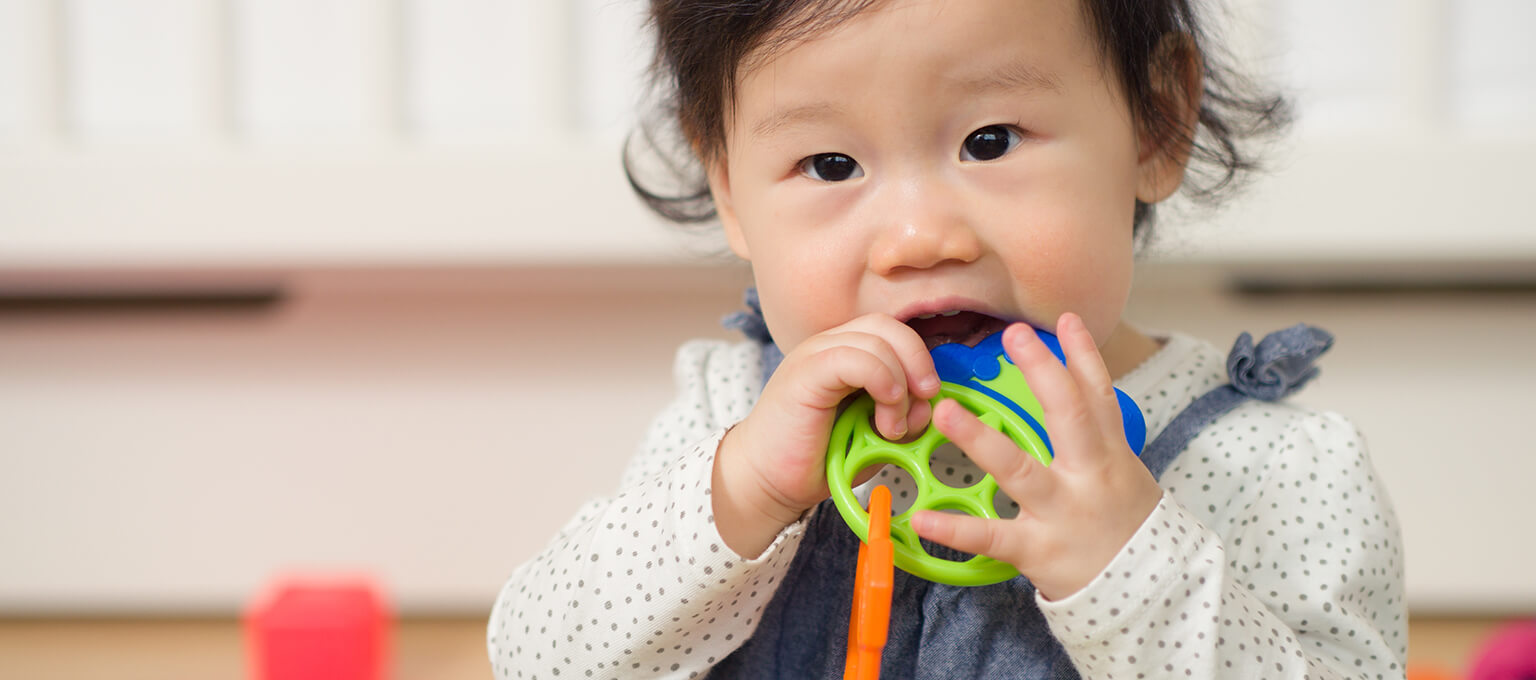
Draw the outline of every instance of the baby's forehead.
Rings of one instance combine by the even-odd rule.
[[[737,83],[752,76],[784,55],[809,43],[836,41],[847,33],[856,33],[893,47],[909,46],[914,39],[913,34],[943,23],[957,13],[953,11],[954,0],[860,0],[851,2],[834,0],[803,0],[753,38],[729,71]],[[1001,21],[988,21],[992,28],[1015,26],[1020,30],[1010,32],[1052,36],[1071,35],[1092,45],[1094,55],[1098,58],[1102,43],[1081,0],[959,0],[975,8],[989,5],[1003,8]],[[871,23],[875,16],[904,15],[908,21],[907,30],[893,30],[890,22],[883,24],[883,30],[861,31],[863,24]],[[977,35],[977,41],[966,46],[979,59],[998,46]],[[1028,19],[1018,20],[1021,14]]]
[[[1077,8],[1077,0],[966,0],[957,8],[939,0],[866,3],[862,11],[811,21],[798,22],[771,34],[742,57],[726,90],[735,101],[748,89],[777,96],[802,94],[814,87],[818,96],[856,89],[872,81],[899,88],[921,82],[932,96],[986,94],[1008,91],[1063,92],[1072,80],[1102,80],[1109,62]]]
[[[776,24],[766,27],[747,47],[738,60],[734,70],[738,79],[745,77],[770,63],[782,53],[806,42],[825,38],[844,23],[894,0],[867,0],[851,3],[822,0],[802,0],[799,7],[782,16]],[[840,6],[840,11],[824,11],[827,6]]]

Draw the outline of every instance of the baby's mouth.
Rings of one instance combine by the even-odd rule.
[[[1001,319],[977,312],[965,311],[949,311],[936,314],[923,315],[909,319],[904,322],[921,336],[929,350],[947,343],[959,343],[973,347],[983,339],[1004,329],[1009,323]]]

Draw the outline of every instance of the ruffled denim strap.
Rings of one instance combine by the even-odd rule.
[[[1326,331],[1303,323],[1267,335],[1255,346],[1250,334],[1244,332],[1237,338],[1227,362],[1230,384],[1216,388],[1198,398],[1170,422],[1159,435],[1143,452],[1141,459],[1157,478],[1194,437],[1211,421],[1250,398],[1265,401],[1277,401],[1296,391],[1319,373],[1313,362],[1331,347],[1334,337]]]
[[[774,343],[762,313],[759,297],[755,287],[748,287],[744,295],[744,302],[748,309],[731,314],[723,318],[721,323],[726,329],[740,331],[749,339],[759,343],[763,348],[760,361],[762,370],[762,380],[765,385],[784,357],[781,349]]]

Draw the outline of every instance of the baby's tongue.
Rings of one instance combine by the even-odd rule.
[[[984,338],[1003,329],[1006,325],[1005,321],[987,315],[971,312],[961,312],[950,316],[939,316],[923,319],[912,319],[907,322],[924,340],[929,350],[946,343],[960,343],[969,346],[974,346]]]

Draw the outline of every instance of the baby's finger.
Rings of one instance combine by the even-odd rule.
[[[1016,522],[931,511],[920,511],[911,518],[910,525],[921,537],[964,552],[982,555],[1013,564],[1020,564],[1022,543],[1012,529],[1017,529]]]
[[[867,353],[883,362],[903,387],[900,396],[904,398],[907,391],[906,386],[908,381],[905,368],[899,358],[886,339],[877,334],[850,327],[852,323],[807,340],[806,345],[818,352],[822,352],[841,346],[851,347]],[[878,401],[885,396],[871,393]]]
[[[874,420],[876,429],[881,436],[893,441],[904,439],[911,432],[910,415],[914,400],[910,390],[910,383],[905,368],[887,341],[878,335],[861,332],[850,332],[838,336],[857,340],[863,350],[880,360],[889,370],[895,389],[875,391],[865,389],[875,401]]]
[[[1022,450],[1006,435],[990,427],[954,400],[947,399],[940,402],[935,410],[935,424],[941,432],[983,470],[992,476],[1000,488],[1020,505],[1021,513],[1029,513],[1032,505],[1050,497],[1054,483],[1048,469],[1028,453]]]
[[[886,361],[858,347],[842,344],[832,346],[817,352],[809,357],[807,366],[810,379],[801,385],[808,390],[807,404],[815,408],[831,408],[837,406],[848,394],[863,388],[876,402],[875,420],[877,429],[885,436],[898,438],[905,435],[906,389],[904,377]]]
[[[1109,373],[1097,345],[1079,316],[1067,312],[1059,320],[1057,329],[1069,371],[1074,377],[1090,414],[1106,441],[1116,441],[1124,438],[1119,402]],[[1097,447],[1089,447],[1094,451],[1101,450]]]
[[[937,395],[940,381],[931,356],[921,336],[910,327],[886,314],[869,314],[857,318],[842,327],[846,329],[862,331],[876,336],[888,343],[895,358],[900,364],[908,381],[908,389],[915,395],[925,400]]]
[[[914,399],[911,404],[907,416],[906,426],[908,433],[920,433],[928,427],[932,414],[932,407],[929,401],[922,399]]]
[[[1005,331],[1004,348],[1022,372],[1028,385],[1042,406],[1054,454],[1060,460],[1065,452],[1077,452],[1093,446],[1100,436],[1098,426],[1088,407],[1073,376],[1039,339],[1032,328],[1023,324],[1014,324]]]

